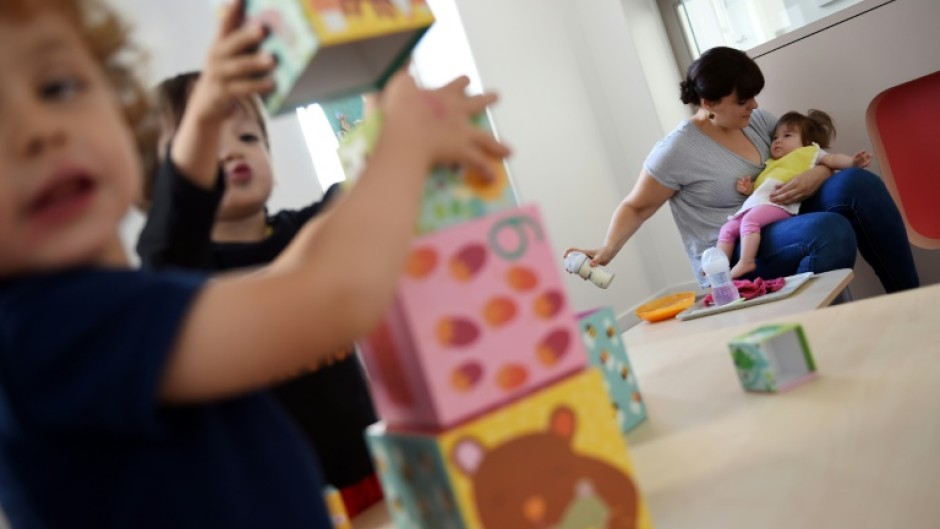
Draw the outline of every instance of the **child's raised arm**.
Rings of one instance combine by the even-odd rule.
[[[853,156],[849,156],[845,154],[833,153],[828,153],[820,158],[818,165],[824,165],[833,170],[839,170],[853,167],[862,168],[868,167],[872,157],[870,153],[862,149]]]
[[[396,74],[378,101],[385,118],[382,132],[368,165],[353,189],[337,203],[331,215],[318,225],[315,233],[305,228],[265,274],[237,279],[221,279],[207,286],[192,307],[160,386],[163,401],[190,402],[222,397],[253,389],[359,338],[373,328],[389,304],[412,237],[424,180],[434,163],[471,164],[486,172],[488,156],[505,157],[509,151],[490,135],[473,126],[470,118],[496,99],[493,95],[466,97],[466,77],[435,91],[420,90],[406,73]]]
[[[217,35],[210,49],[204,69],[193,88],[178,130],[174,138],[171,153],[171,160],[192,182],[206,189],[210,189],[214,186],[217,175],[221,127],[224,121],[233,111],[237,100],[271,91],[274,87],[274,82],[270,75],[276,65],[276,58],[265,52],[255,51],[266,36],[267,30],[259,25],[242,26],[244,0],[237,0],[226,7]]]

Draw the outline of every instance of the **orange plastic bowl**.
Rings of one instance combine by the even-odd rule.
[[[636,309],[635,314],[642,319],[652,322],[660,321],[672,318],[687,308],[693,305],[695,301],[695,294],[692,290],[673,294],[662,297],[645,304]]]

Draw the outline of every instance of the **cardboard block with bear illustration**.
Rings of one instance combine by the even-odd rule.
[[[392,306],[376,330],[359,344],[371,382],[372,394],[381,418],[391,424],[442,429],[504,403],[584,367],[587,360],[564,289],[554,253],[536,206],[528,206],[490,215],[415,239]]]
[[[635,481],[625,441],[607,410],[609,401],[597,370],[586,369],[520,400],[443,433],[432,434],[386,428],[381,422],[367,430],[367,438],[395,527],[438,529],[449,527],[472,529],[500,529],[530,527],[577,529],[593,527],[651,529],[651,516]]]
[[[778,392],[785,391],[816,376],[816,367],[806,338],[801,326],[797,324],[775,324],[760,327],[740,336],[733,338],[728,344],[741,385],[745,390],[760,392]]]
[[[422,35],[433,22],[434,18],[425,0],[246,0],[246,20],[263,24],[272,31],[261,48],[276,55],[279,61],[274,76],[276,84],[275,92],[266,97],[266,106],[271,113],[276,115],[320,100],[372,91],[379,87],[403,64]]]
[[[477,169],[470,167],[435,167],[426,181],[417,226],[417,233],[429,233],[492,213],[515,207],[517,202],[505,164],[501,159],[491,158],[488,165],[494,177],[488,179]],[[363,122],[344,138],[338,151],[348,181],[355,181],[367,164],[368,158],[374,149],[383,121],[381,113],[366,117]],[[474,125],[492,134],[492,127],[486,114],[482,113],[473,118]]]
[[[625,434],[647,418],[647,412],[639,390],[638,383],[632,367],[612,310],[608,306],[578,314],[581,339],[588,353],[590,365],[597,367],[602,372],[610,397],[613,411],[622,430]]]

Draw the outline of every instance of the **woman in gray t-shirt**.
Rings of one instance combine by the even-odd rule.
[[[693,269],[704,286],[700,260],[703,251],[716,244],[719,228],[742,204],[745,197],[736,191],[736,181],[743,176],[757,177],[768,158],[776,117],[758,107],[755,97],[765,85],[759,66],[742,51],[718,46],[707,51],[689,67],[686,79],[680,84],[682,103],[697,105],[697,112],[656,144],[648,156],[634,188],[615,211],[603,246],[592,250],[572,248],[592,256],[592,263],[602,265],[611,261],[637,229],[668,200]],[[815,166],[779,188],[770,198],[783,205],[802,201],[801,214],[765,227],[756,261],[757,269],[746,277],[772,278],[810,271],[817,272],[853,267],[857,249],[871,265],[888,293],[920,285],[902,218],[880,178],[863,169],[846,169],[835,174],[824,166]]]

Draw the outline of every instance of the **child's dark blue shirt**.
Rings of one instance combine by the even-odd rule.
[[[330,525],[323,508],[321,484],[316,464],[298,433],[264,392],[193,406],[163,406],[156,399],[161,377],[189,309],[205,281],[198,275],[84,269],[33,277],[0,284],[0,458],[7,470],[0,472],[0,504],[8,506],[10,522],[17,529],[37,527],[101,528],[326,528]]]

